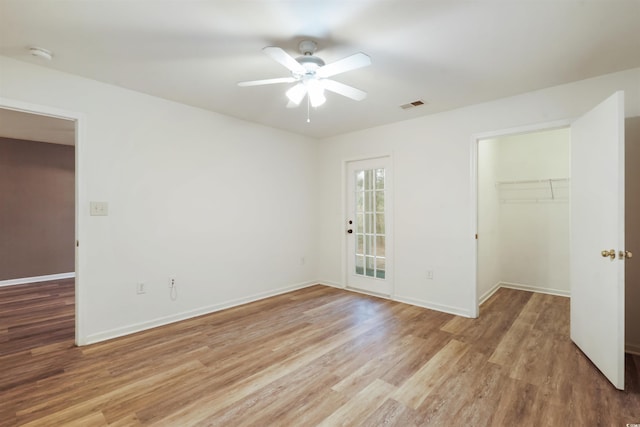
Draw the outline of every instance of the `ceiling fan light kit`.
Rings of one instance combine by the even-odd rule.
[[[294,106],[298,106],[301,102],[306,94],[306,88],[302,85],[297,84],[286,91],[286,95],[289,100]]]
[[[288,69],[292,73],[290,77],[268,79],[239,82],[238,85],[242,87],[286,83],[297,83],[285,92],[289,101],[287,108],[298,107],[307,95],[307,104],[315,108],[322,105],[326,102],[325,89],[357,101],[365,99],[367,94],[363,91],[328,78],[335,75],[370,65],[371,61],[369,56],[363,53],[357,53],[332,63],[328,64],[314,54],[317,49],[317,44],[310,40],[305,40],[299,43],[299,49],[303,56],[294,58],[280,48],[271,46],[263,48],[263,52]]]

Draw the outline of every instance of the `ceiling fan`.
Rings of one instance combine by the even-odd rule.
[[[360,52],[326,65],[322,59],[314,55],[318,45],[313,41],[305,40],[299,43],[299,49],[302,55],[296,59],[280,48],[271,46],[263,48],[263,52],[288,69],[292,73],[290,77],[277,78],[238,82],[240,87],[298,82],[285,93],[289,100],[287,107],[292,108],[299,106],[305,96],[308,96],[308,103],[315,108],[321,105],[327,100],[323,91],[327,90],[342,95],[351,99],[359,101],[366,98],[367,93],[363,91],[328,78],[335,75],[370,65],[371,61],[369,56]]]

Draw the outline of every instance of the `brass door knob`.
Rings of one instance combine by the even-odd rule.
[[[628,259],[632,258],[633,255],[632,252],[628,251],[619,251],[619,259],[623,259],[627,258]]]
[[[603,250],[601,253],[602,257],[610,257],[613,261],[616,257],[616,251],[613,249],[609,250]]]

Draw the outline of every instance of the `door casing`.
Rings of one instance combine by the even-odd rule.
[[[88,205],[82,191],[83,175],[83,166],[81,161],[84,144],[85,132],[85,117],[83,113],[67,111],[43,105],[28,103],[8,98],[0,97],[0,108],[21,112],[75,121],[75,239],[76,243],[75,250],[75,345],[80,346],[88,343],[83,328],[85,323],[84,318],[85,297],[82,279],[82,272],[84,268],[84,260],[83,251],[77,242],[87,242],[84,238],[84,221],[79,207]]]
[[[394,162],[393,153],[381,153],[365,156],[343,159],[341,171],[342,173],[341,185],[342,191],[342,205],[341,209],[342,213],[341,228],[341,232],[343,237],[342,244],[341,259],[342,281],[341,287],[346,289],[348,284],[348,269],[347,256],[349,256],[347,226],[346,220],[349,215],[348,208],[348,168],[349,164],[354,162],[387,158],[389,159],[389,167],[391,179],[386,185],[391,195],[391,197],[386,200],[387,206],[391,211],[391,219],[387,221],[386,226],[389,230],[390,237],[387,237],[387,244],[391,249],[390,255],[387,258],[392,268],[388,279],[390,284],[391,291],[389,295],[383,295],[372,293],[374,295],[394,299],[395,293],[395,284],[393,271],[394,259],[394,236],[392,235],[395,231],[393,216],[393,211],[394,207],[393,200],[393,194],[394,190],[393,185]],[[367,293],[365,290],[353,288],[348,289],[356,292]]]
[[[471,205],[471,216],[469,238],[473,240],[472,261],[472,280],[473,286],[470,304],[471,310],[471,317],[476,319],[479,315],[479,310],[478,279],[477,275],[478,267],[478,241],[476,238],[478,231],[478,144],[480,140],[490,139],[522,134],[553,130],[570,127],[573,120],[568,119],[558,121],[544,122],[536,124],[493,131],[482,133],[472,135],[470,146],[471,156],[470,169],[471,185],[470,183]]]

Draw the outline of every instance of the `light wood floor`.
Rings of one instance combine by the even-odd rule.
[[[54,283],[0,288],[0,425],[82,426],[107,425],[124,426],[145,425],[180,426],[203,425],[228,426],[326,426],[347,425],[370,426],[623,426],[627,423],[640,423],[640,357],[626,356],[627,391],[616,391],[568,339],[568,298],[502,289],[483,305],[480,319],[467,319],[323,286],[313,287],[111,341],[80,348],[73,347],[73,281]]]

